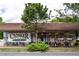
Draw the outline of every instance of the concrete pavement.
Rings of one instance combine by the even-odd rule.
[[[0,56],[79,56],[79,52],[0,52]]]

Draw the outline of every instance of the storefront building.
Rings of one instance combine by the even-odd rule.
[[[27,29],[22,28],[23,24],[21,23],[3,23],[1,24],[0,25],[0,31],[3,32],[3,41],[5,42],[4,46],[5,44],[8,45],[19,45],[23,46],[31,42],[37,42],[38,40],[38,42],[42,41],[46,42],[51,46],[65,46],[65,43],[67,45],[68,43],[68,46],[73,46],[73,43],[76,42],[77,39],[78,41],[79,37],[79,32],[78,34],[79,30],[79,23],[73,23],[75,24],[69,23],[47,23],[40,27],[42,27],[42,30],[39,30],[37,34],[38,35],[37,39],[38,38],[36,41],[35,36],[35,32],[26,30]]]

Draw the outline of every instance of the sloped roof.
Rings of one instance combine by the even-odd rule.
[[[22,27],[22,23],[1,23],[0,26],[0,31],[24,31],[24,29]]]
[[[68,31],[73,30],[79,30],[79,23],[47,23],[46,25],[45,23],[44,29],[49,30],[70,30]]]
[[[46,24],[41,24],[40,27],[42,27],[43,30],[49,30],[47,31],[53,30],[57,30],[58,31],[62,30],[67,31],[72,31],[70,30],[75,31],[79,31],[79,23],[44,23]],[[0,26],[0,31],[25,31],[24,27],[23,29],[22,27],[23,23],[1,23]]]

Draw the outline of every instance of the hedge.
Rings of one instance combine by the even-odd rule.
[[[3,39],[3,32],[0,32],[0,39]]]

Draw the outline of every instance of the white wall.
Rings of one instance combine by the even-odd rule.
[[[8,34],[7,36],[8,32],[3,32],[3,41],[6,42],[7,42],[8,38]]]

